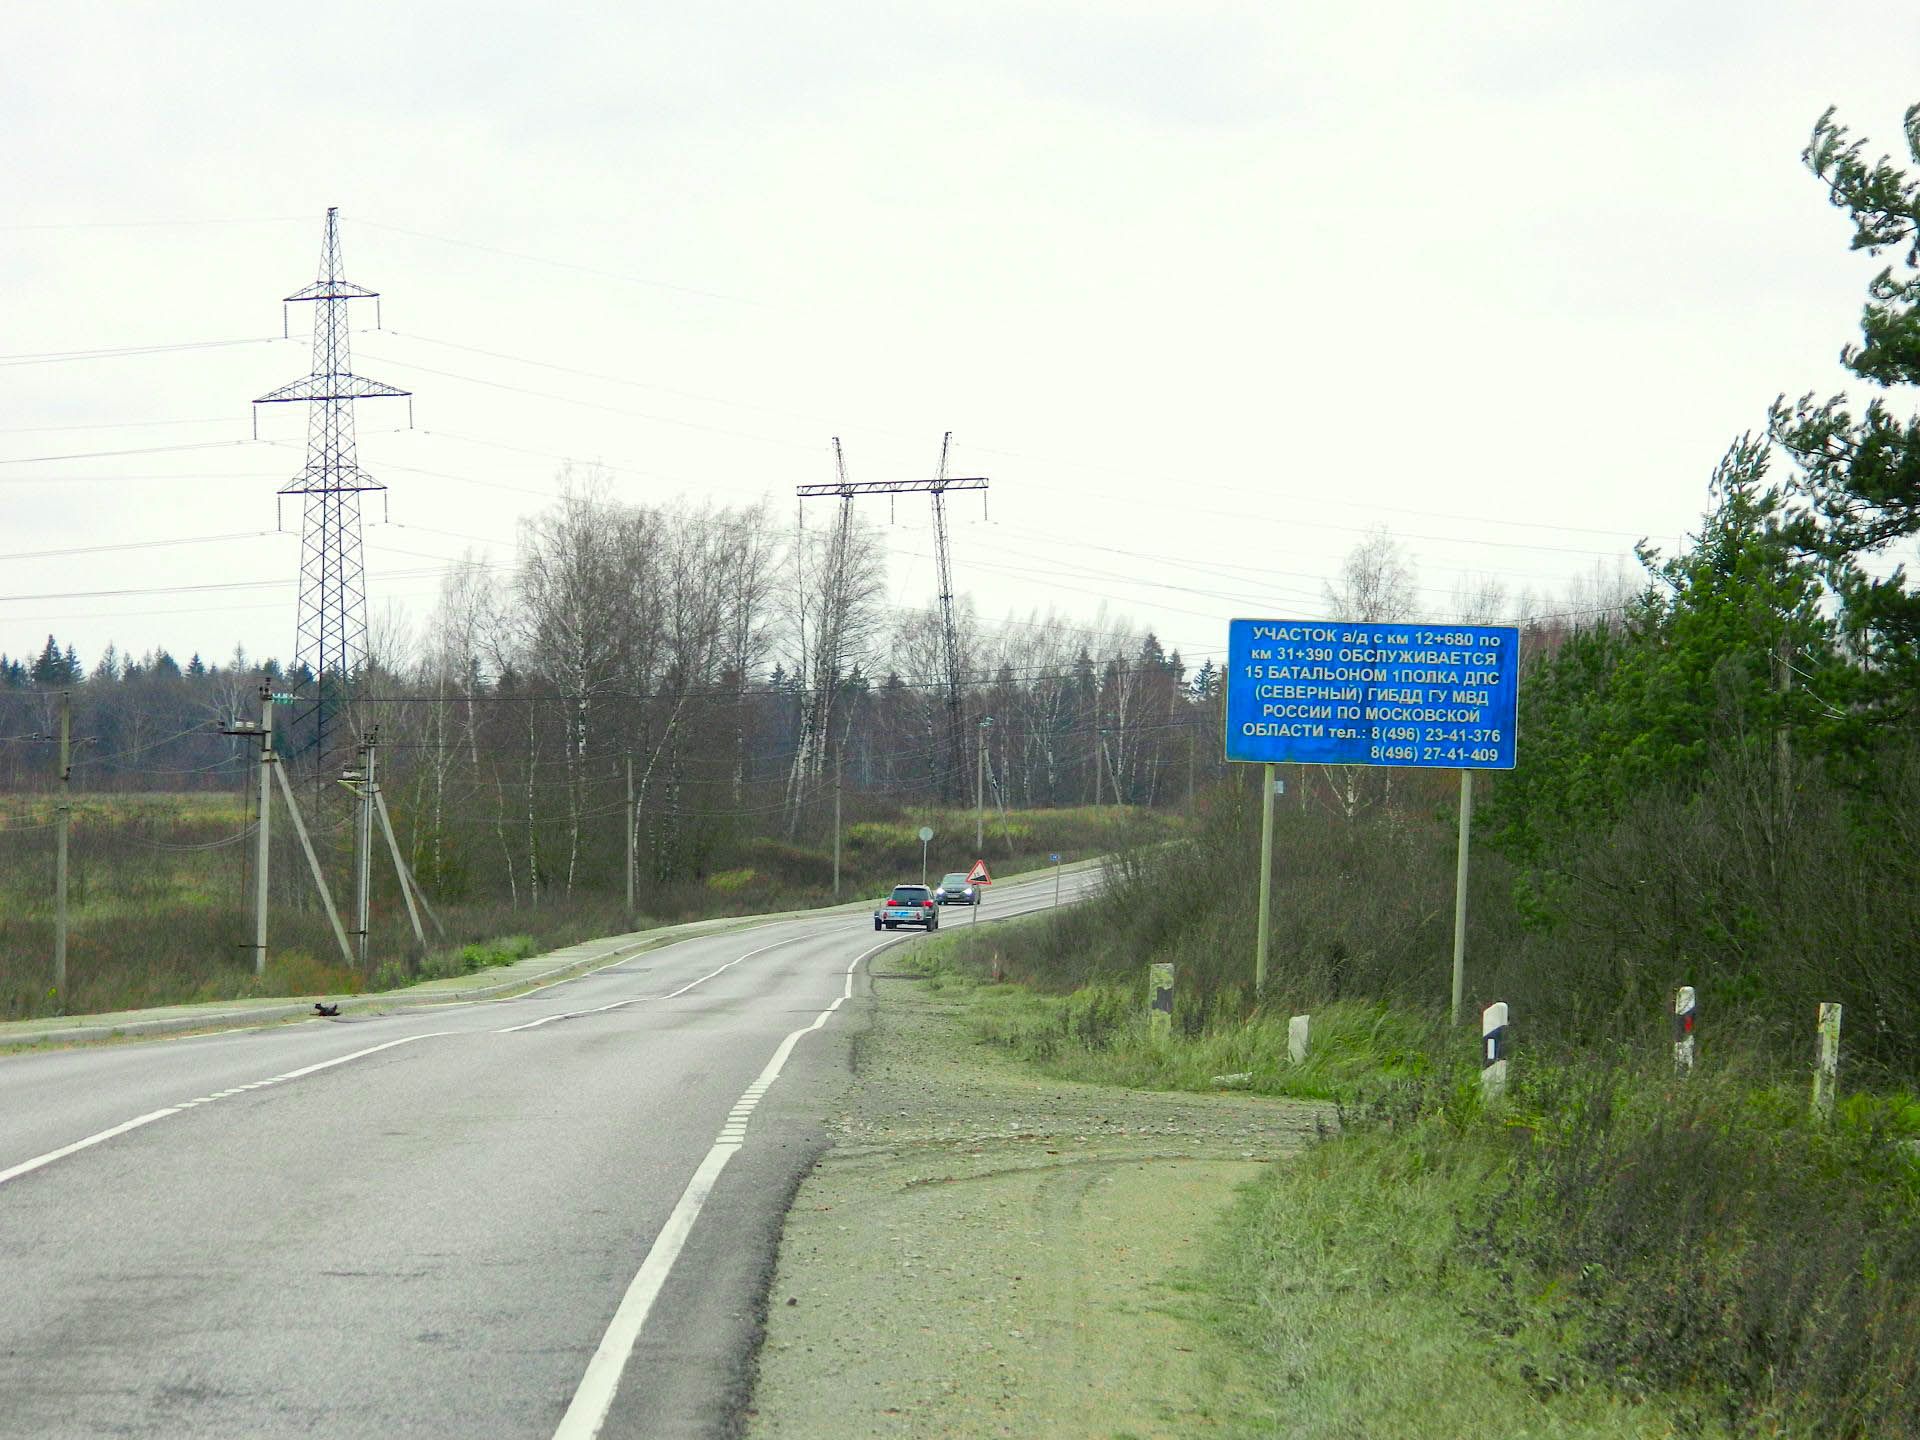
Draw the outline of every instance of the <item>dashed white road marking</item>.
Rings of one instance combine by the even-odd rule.
[[[804,935],[781,940],[748,952],[722,965],[675,990],[659,995],[645,995],[632,997],[597,1007],[548,1015],[529,1022],[504,1028],[494,1033],[507,1034],[527,1031],[558,1021],[603,1013],[654,999],[672,999],[684,994],[736,965],[780,946],[819,937]]]
[[[295,1080],[399,1046],[458,1033],[449,1031],[436,1031],[403,1037],[345,1055],[157,1109],[118,1124],[0,1171],[0,1186],[68,1157],[163,1119],[240,1094]],[[716,1177],[733,1150],[744,1143],[746,1121],[801,1037],[822,1027],[852,993],[853,976],[859,964],[878,951],[912,937],[901,937],[874,946],[858,955],[847,967],[844,993],[810,1024],[787,1036],[758,1080],[745,1091],[729,1116],[714,1147],[682,1197],[674,1216],[695,1196],[703,1174],[712,1172],[706,1185],[691,1202],[691,1211],[686,1221],[688,1229],[711,1188],[711,1177]],[[686,993],[731,968],[781,945],[819,937],[813,935],[802,935],[775,942],[748,952],[664,995],[634,997],[592,1009],[553,1015],[502,1030],[495,1033],[514,1033],[577,1015],[599,1013],[652,999],[670,999]],[[656,1282],[646,1295],[633,1326],[633,1335],[620,1353],[618,1364],[622,1368],[660,1285]],[[644,1264],[615,1318],[616,1327],[620,1323],[648,1271]],[[673,1225],[670,1217],[669,1225],[656,1240],[648,1258],[650,1264],[668,1240]],[[686,1240],[682,1233],[665,1255],[664,1264],[669,1268]],[[588,1375],[567,1414],[572,1417],[595,1372],[590,1363]],[[565,1420],[559,1435],[596,1433],[605,1413],[604,1405],[591,1431],[567,1430]],[[543,989],[586,977],[570,977],[536,988]],[[604,1351],[615,1332],[611,1328],[601,1345]],[[608,1390],[605,1405],[611,1405],[612,1393]],[[619,1371],[616,1367],[612,1381],[617,1385]],[[658,1278],[664,1282],[664,1269]]]
[[[456,1032],[428,1032],[398,1039],[284,1073],[157,1109],[0,1171],[0,1184],[4,1184],[76,1153],[93,1147],[162,1119],[239,1094],[291,1081],[399,1046]]]
[[[854,974],[861,963],[880,950],[903,943],[907,936],[881,942],[856,956],[846,967],[843,993],[809,1023],[786,1036],[758,1077],[746,1088],[650,1248],[588,1364],[573,1398],[554,1434],[554,1440],[595,1440],[604,1425],[622,1376],[646,1320],[722,1171],[744,1144],[746,1123],[803,1036],[822,1028],[852,994]]]

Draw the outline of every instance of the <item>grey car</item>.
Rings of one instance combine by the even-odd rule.
[[[972,884],[965,873],[953,872],[943,877],[936,889],[936,900],[943,905],[976,905],[982,897],[979,888]]]
[[[895,887],[890,896],[882,900],[873,915],[874,930],[893,929],[901,925],[922,925],[930,932],[938,927],[939,917],[932,891],[922,885],[900,885]]]

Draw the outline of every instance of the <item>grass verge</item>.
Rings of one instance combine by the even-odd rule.
[[[1483,1101],[1475,1046],[1418,1010],[1350,999],[1315,1007],[1309,1059],[1287,1062],[1285,1017],[1190,1003],[1161,1035],[1147,1024],[1145,966],[1133,985],[1111,978],[1048,993],[1049,919],[916,947],[929,986],[963,1000],[973,1034],[1055,1076],[1148,1088],[1199,1090],[1227,1087],[1335,1100],[1341,1124],[1304,1158],[1250,1185],[1219,1234],[1206,1282],[1218,1305],[1213,1321],[1252,1361],[1282,1434],[1387,1437],[1487,1433],[1533,1436],[1805,1436],[1836,1440],[1920,1436],[1920,1105],[1906,1093],[1851,1095],[1828,1121],[1810,1114],[1804,1077],[1728,1032],[1699,1074],[1679,1080],[1661,1047],[1520,1052],[1510,1093],[1494,1106]]]

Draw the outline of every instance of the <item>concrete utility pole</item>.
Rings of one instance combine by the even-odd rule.
[[[264,684],[261,688],[261,748],[259,778],[259,812],[256,843],[256,866],[254,908],[254,969],[257,976],[264,973],[267,950],[269,891],[270,822],[272,795],[272,766],[276,763],[272,735],[273,700],[271,690]]]
[[[377,787],[370,784],[374,811],[386,839],[420,955],[424,956],[427,948],[415,895],[416,885],[403,860],[382,793]],[[434,915],[435,928],[442,928]]]
[[[68,858],[71,815],[71,692],[63,690],[60,697],[60,716],[58,774],[61,788],[56,817],[56,926],[53,981],[53,990],[64,1012],[67,992],[68,903]]]
[[[1103,737],[1106,732],[1095,724],[1093,737],[1094,751],[1092,755],[1095,786],[1093,801],[1096,811],[1102,804],[1102,778],[1104,767]]]
[[[368,961],[370,910],[370,888],[373,816],[374,812],[373,796],[376,779],[377,731],[377,727],[369,730],[367,737],[358,748],[363,761],[359,779],[359,806],[356,829],[356,950],[359,967],[365,972]]]
[[[273,767],[276,762],[272,740],[273,691],[265,684],[260,687],[261,719],[258,723],[235,716],[219,732],[224,735],[258,740],[260,744],[259,775],[259,817],[256,829],[256,839],[253,908],[253,970],[256,976],[264,973],[267,948],[269,889],[269,872]]]
[[[975,858],[983,856],[984,836],[984,780],[986,764],[986,748],[989,731],[994,722],[993,717],[985,715],[977,723],[976,832]]]
[[[837,900],[841,893],[841,843],[842,821],[843,765],[843,750],[836,746],[835,757],[834,820],[833,839],[833,894]]]
[[[305,825],[284,766],[275,763],[271,770],[278,780],[281,796],[287,807],[290,818],[345,963],[350,967],[354,964],[354,956]]]
[[[626,913],[630,924],[634,923],[635,915],[637,819],[635,808],[632,755],[626,756],[626,798],[624,811],[626,834],[625,857],[625,885]]]
[[[1190,819],[1193,813],[1195,789],[1194,744],[1194,725],[1190,722],[1187,727],[1187,787],[1185,813]]]
[[[445,927],[439,920],[424,892],[402,858],[395,833],[382,790],[375,786],[372,794],[375,811],[386,837],[407,904],[409,915],[418,942],[424,954],[426,943],[415,905],[426,913],[442,939],[446,939]]]

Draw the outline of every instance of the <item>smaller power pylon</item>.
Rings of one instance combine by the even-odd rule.
[[[797,486],[795,491],[802,502],[808,498],[839,497],[842,502],[840,525],[843,536],[850,525],[852,500],[862,495],[930,494],[933,511],[946,704],[950,753],[947,790],[958,784],[965,768],[966,743],[962,722],[962,684],[949,533],[944,496],[953,491],[986,491],[990,485],[987,476],[951,477],[947,474],[952,435],[950,431],[943,436],[938,472],[932,479],[852,483],[847,480],[838,437],[833,441],[840,478],[833,484]]]

